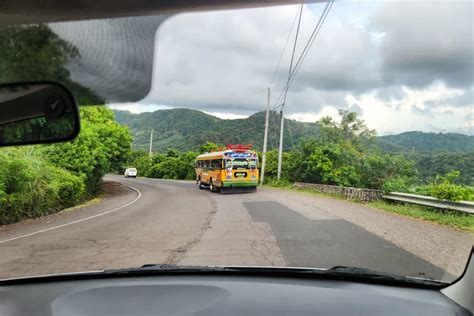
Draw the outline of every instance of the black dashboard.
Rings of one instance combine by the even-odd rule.
[[[191,315],[383,315],[471,315],[471,313],[454,302],[437,290],[400,287],[328,280],[239,276],[201,276],[176,275],[168,276],[128,277],[120,278],[46,282],[0,286],[0,316],[18,315]]]

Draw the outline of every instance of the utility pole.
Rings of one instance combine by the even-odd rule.
[[[149,152],[149,158],[151,159],[153,154],[152,152],[152,148],[153,134],[154,130],[152,128],[150,136]]]
[[[291,58],[289,70],[287,82],[285,87],[284,98],[281,107],[280,113],[281,117],[280,134],[279,144],[278,163],[277,179],[280,180],[281,176],[282,162],[283,142],[284,122],[284,109],[286,102],[287,95],[292,75],[293,69],[294,56],[298,39],[299,32],[301,20],[303,9],[303,4],[302,2],[299,14],[299,18],[297,26],[293,48]]]
[[[279,146],[278,159],[278,165],[277,178],[279,181],[281,176],[282,162],[283,142],[283,138],[284,122],[284,114],[283,110],[284,104],[282,104],[280,113],[281,117],[280,132]]]
[[[268,136],[269,120],[270,100],[271,94],[270,87],[268,88],[267,101],[266,115],[265,122],[264,141],[263,145],[262,158],[261,172],[260,179],[260,184],[262,184],[263,186],[264,181],[264,177],[266,160],[267,142]]]

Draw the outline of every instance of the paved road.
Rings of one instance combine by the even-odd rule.
[[[373,210],[345,201],[315,197],[300,193],[262,188],[256,193],[225,195],[214,194],[206,190],[198,190],[194,183],[151,179],[125,179],[112,175],[109,179],[131,186],[129,188],[116,184],[116,192],[95,205],[0,228],[0,278],[137,266],[149,263],[162,263],[228,265],[262,265],[330,267],[336,265],[359,266],[391,273],[449,279],[461,271],[474,240],[473,235],[411,219]]]

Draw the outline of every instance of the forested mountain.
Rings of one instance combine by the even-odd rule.
[[[258,112],[248,118],[231,120],[221,119],[196,110],[183,109],[160,110],[150,113],[133,114],[127,111],[115,110],[116,120],[121,124],[128,125],[134,138],[134,148],[148,150],[151,129],[154,129],[153,150],[157,152],[165,151],[170,148],[182,151],[195,150],[206,141],[222,144],[235,143],[252,143],[258,151],[262,149],[265,117],[265,112]],[[435,152],[458,153],[465,153],[474,151],[474,136],[451,133],[426,133],[413,131],[395,135],[381,136],[377,137],[377,145],[382,151],[392,153],[409,153],[413,151],[425,153]],[[300,139],[318,137],[319,131],[318,124],[299,122],[291,120],[285,120],[285,151],[300,143]],[[268,145],[270,149],[277,148],[279,131],[279,114],[271,111],[270,122],[270,129]]]
[[[474,136],[452,133],[427,133],[414,131],[393,135],[382,136],[378,137],[378,144],[384,151],[391,152],[406,152],[413,151],[429,153],[442,151],[447,152],[465,152],[474,151]]]
[[[186,109],[172,109],[170,110],[160,110],[150,113],[133,114],[127,111],[115,111],[117,121],[121,124],[128,125],[134,138],[134,148],[148,150],[151,130],[154,129],[153,140],[153,151],[162,152],[168,149],[175,149],[180,151],[197,150],[204,142],[209,141],[219,144],[240,143],[252,143],[257,150],[262,150],[265,116],[265,112],[258,112],[248,118],[242,119],[227,120],[218,118],[196,110]],[[291,120],[285,120],[285,149],[289,150],[301,140],[306,137],[313,137],[318,135],[318,125],[313,123],[304,123]],[[269,121],[270,130],[268,144],[270,149],[277,148],[278,142],[280,121],[277,112],[272,112]]]

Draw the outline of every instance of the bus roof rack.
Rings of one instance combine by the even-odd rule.
[[[253,144],[249,144],[245,145],[241,144],[228,144],[226,148],[235,152],[245,152],[249,150],[253,147]]]

